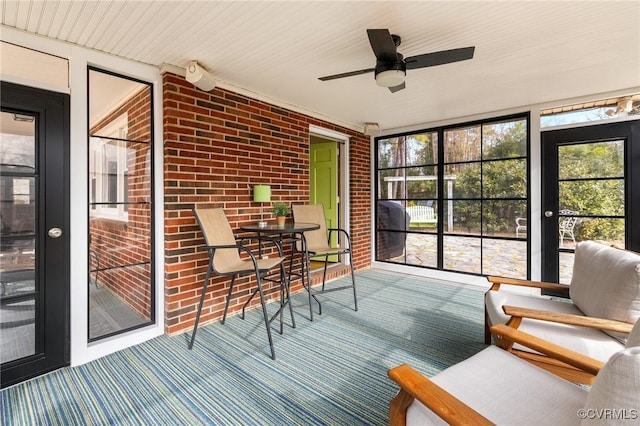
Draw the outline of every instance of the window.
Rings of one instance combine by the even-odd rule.
[[[88,341],[94,341],[150,324],[155,321],[155,290],[153,260],[153,166],[152,157],[153,135],[153,107],[152,84],[90,68],[88,72],[89,88],[88,183],[88,260],[89,310]]]
[[[126,144],[128,120],[126,112],[103,128],[99,136],[92,136],[90,143],[90,162],[89,166],[91,175],[90,196],[94,216],[126,221],[127,217],[128,172],[127,165],[128,161]]]
[[[528,267],[526,222],[528,215],[528,153],[529,129],[527,116],[516,116],[376,139],[377,164],[376,217],[376,260],[451,271],[485,275],[492,274],[521,278],[529,276]]]
[[[614,118],[619,118],[626,117],[637,118],[640,114],[640,93],[634,94],[570,105],[551,108],[541,111],[540,123],[542,128],[549,127],[581,123],[591,123],[593,124]]]

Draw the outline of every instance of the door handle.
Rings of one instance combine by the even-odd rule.
[[[62,237],[63,231],[59,228],[55,227],[50,229],[49,228],[48,235],[50,238],[59,238],[61,235]]]
[[[548,218],[553,216],[554,215],[553,211],[551,211],[547,210],[546,212],[545,210],[544,216]]]

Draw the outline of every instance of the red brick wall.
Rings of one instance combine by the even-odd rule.
[[[198,90],[183,78],[172,74],[165,74],[163,91],[164,137],[165,247],[165,331],[170,334],[192,328],[207,265],[207,253],[202,250],[203,240],[192,212],[193,207],[223,207],[234,230],[246,222],[260,220],[260,206],[252,201],[252,185],[257,184],[270,184],[272,189],[272,201],[285,201],[291,203],[306,203],[309,198],[309,124],[346,134],[350,137],[350,226],[356,269],[369,268],[371,255],[370,212],[370,139],[364,135],[339,126],[219,88],[208,93]],[[220,318],[230,280],[216,277],[211,280],[201,318],[201,324]],[[253,287],[253,278],[245,277],[236,281],[235,299],[230,307],[231,312],[237,311]],[[266,290],[270,299],[277,297],[275,285],[268,284]],[[293,286],[293,292],[302,291],[301,285],[298,279]],[[336,268],[340,271],[331,275],[344,274],[342,268]]]

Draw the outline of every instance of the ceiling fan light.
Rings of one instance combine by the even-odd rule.
[[[405,79],[406,72],[404,70],[396,69],[390,69],[377,73],[375,77],[377,85],[383,87],[394,87],[399,85],[403,83]]]

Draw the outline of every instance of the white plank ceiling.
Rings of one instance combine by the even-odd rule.
[[[296,2],[254,1],[42,1],[0,1],[1,21],[3,25],[153,65],[169,64],[184,68],[190,60],[196,60],[210,70],[222,86],[236,87],[354,128],[361,128],[365,122],[378,122],[384,130],[513,108],[550,101],[640,86],[640,1],[467,1],[335,1]],[[406,72],[406,89],[394,94],[375,84],[373,73],[325,82],[317,80],[321,76],[373,67],[375,59],[366,35],[366,28],[386,28],[402,37],[400,52],[406,56],[475,45],[475,56],[472,60]]]

